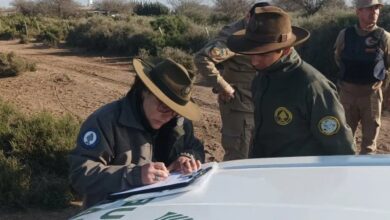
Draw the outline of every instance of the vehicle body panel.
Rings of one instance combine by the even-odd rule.
[[[311,219],[315,220],[336,219],[348,219],[355,220],[364,219],[377,220],[381,219],[386,220],[390,219],[390,156],[330,156],[326,157],[299,157],[240,160],[220,163],[213,173],[206,177],[207,181],[194,190],[167,195],[156,195],[143,197],[144,195],[133,196],[91,208],[100,210],[88,214],[82,214],[74,219],[179,219],[267,219],[300,220]]]

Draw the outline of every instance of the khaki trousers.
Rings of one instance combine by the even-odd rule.
[[[237,111],[230,109],[229,105],[225,105],[220,102],[220,110],[222,122],[222,138],[221,142],[224,149],[225,150],[224,161],[231,160],[248,158],[249,147],[253,129],[254,129],[254,120],[253,113]]]
[[[340,98],[345,110],[346,118],[347,122],[351,128],[354,135],[360,121],[362,128],[362,140],[360,154],[372,154],[376,152],[377,148],[376,144],[379,133],[381,122],[380,122],[383,98],[381,87],[381,82],[369,85],[360,85],[343,82],[340,85]]]

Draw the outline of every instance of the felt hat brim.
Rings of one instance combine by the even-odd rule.
[[[284,42],[266,43],[262,43],[251,40],[245,37],[245,29],[240,30],[234,33],[228,38],[227,45],[231,51],[241,54],[250,55],[261,54],[297,45],[304,42],[310,37],[310,33],[306,30],[298,27],[292,26],[292,32],[293,36],[288,40]]]
[[[171,109],[180,115],[190,120],[196,121],[200,120],[200,116],[201,116],[199,107],[191,100],[182,105],[177,103],[170,98],[151,80],[150,76],[150,72],[155,65],[162,61],[162,59],[152,59],[146,62],[140,59],[133,59],[133,64],[135,71],[137,75],[144,84],[150,91],[153,94],[162,102],[166,105]]]

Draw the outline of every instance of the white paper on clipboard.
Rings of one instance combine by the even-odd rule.
[[[211,174],[215,172],[218,166],[217,162],[210,162],[212,163],[203,164],[201,168],[196,172],[195,172],[190,175],[183,175],[179,173],[173,173],[168,176],[168,178],[163,181],[157,183],[139,187],[132,189],[115,193],[110,194],[109,199],[124,198],[124,197],[133,196],[139,197],[139,194],[142,198],[149,197],[152,195],[164,195],[187,191],[191,190],[196,187],[197,188],[206,183],[209,178]]]

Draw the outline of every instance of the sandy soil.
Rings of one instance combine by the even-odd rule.
[[[125,95],[132,83],[134,78],[129,57],[117,57],[92,54],[79,50],[59,49],[47,48],[39,44],[20,44],[16,41],[0,41],[0,52],[9,52],[13,51],[18,55],[37,63],[37,72],[27,72],[17,77],[7,78],[0,78],[0,98],[13,104],[23,112],[29,114],[45,110],[59,116],[68,113],[83,119],[99,107]],[[202,121],[194,123],[196,135],[205,142],[207,153],[207,161],[213,160],[220,161],[223,155],[223,151],[219,143],[221,123],[216,98],[209,88],[197,84],[195,88],[195,101],[200,105],[202,112]],[[74,214],[79,209],[74,207],[59,213],[53,212],[42,212],[34,210],[24,214],[18,213],[4,215],[0,214],[0,219],[64,219]],[[390,113],[385,111],[382,122],[382,128],[378,143],[380,152],[387,152],[390,148]]]

